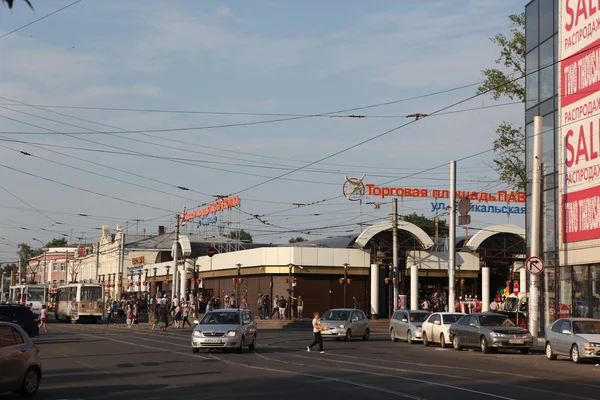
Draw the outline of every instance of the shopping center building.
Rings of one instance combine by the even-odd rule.
[[[534,116],[543,116],[542,151],[542,172],[541,237],[535,238],[527,235],[528,250],[533,240],[540,240],[541,255],[546,266],[541,279],[540,315],[542,329],[555,319],[566,316],[600,317],[600,227],[599,223],[600,177],[596,172],[598,164],[599,137],[593,133],[598,131],[600,91],[597,66],[591,64],[597,59],[600,42],[600,11],[596,2],[559,0],[534,0],[526,5],[526,70],[525,89],[526,165],[528,183],[532,179]],[[531,232],[531,184],[526,187],[527,197],[527,233]]]

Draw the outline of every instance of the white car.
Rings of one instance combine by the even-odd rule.
[[[440,347],[444,347],[448,344],[451,344],[449,330],[450,326],[461,318],[465,314],[461,313],[437,312],[432,314],[423,322],[422,326],[423,344],[427,346],[432,343],[440,343]]]

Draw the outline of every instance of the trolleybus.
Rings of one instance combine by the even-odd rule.
[[[94,283],[72,283],[61,285],[57,288],[55,314],[55,318],[60,321],[81,322],[90,322],[95,323],[102,318],[104,310],[103,285]]]
[[[37,318],[39,318],[40,312],[42,307],[47,301],[48,289],[46,285],[40,284],[17,284],[9,287],[9,294],[8,303],[15,304],[21,304],[27,306],[31,306],[32,311]]]

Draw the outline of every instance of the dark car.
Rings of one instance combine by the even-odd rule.
[[[0,305],[0,321],[14,323],[20,325],[29,337],[34,337],[39,335],[39,328],[34,315],[32,311],[27,307],[19,305],[6,304],[4,305]]]

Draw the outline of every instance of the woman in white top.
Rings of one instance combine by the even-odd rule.
[[[321,334],[322,327],[319,324],[319,320],[320,316],[319,312],[314,312],[313,315],[314,317],[312,323],[314,337],[314,341],[308,346],[307,345],[306,351],[309,352],[311,351],[311,348],[317,344],[319,345],[319,351],[322,355],[325,353],[323,349],[323,342]]]

